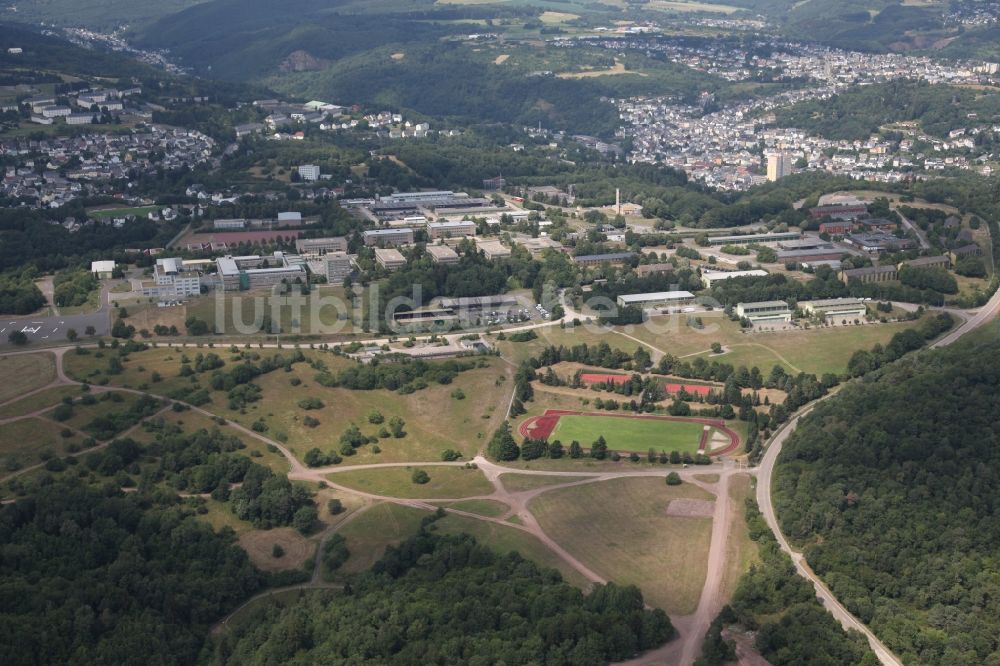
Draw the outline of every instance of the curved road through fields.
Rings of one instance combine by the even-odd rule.
[[[785,441],[795,430],[801,418],[807,415],[820,402],[836,394],[832,393],[819,401],[813,403],[792,418],[772,436],[757,472],[757,503],[768,525],[774,534],[782,550],[790,555],[798,573],[813,584],[817,597],[844,628],[859,631],[866,637],[872,650],[885,666],[902,666],[901,660],[887,647],[882,643],[868,627],[843,606],[819,577],[811,570],[802,554],[793,550],[782,532],[776,516],[772,500],[772,478],[775,464]],[[1000,311],[1000,290],[998,290],[982,308],[952,331],[930,345],[931,349],[947,346],[996,317]]]

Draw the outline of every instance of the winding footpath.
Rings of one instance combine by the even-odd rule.
[[[289,462],[289,479],[315,482],[362,499],[366,502],[318,534],[316,563],[308,583],[268,590],[249,599],[217,624],[212,631],[221,631],[234,615],[261,598],[296,589],[338,589],[339,584],[323,582],[320,552],[331,537],[374,505],[385,502],[434,511],[451,502],[480,499],[502,502],[509,508],[502,516],[492,517],[444,506],[447,513],[517,529],[537,539],[567,565],[595,584],[607,581],[548,536],[529,508],[530,502],[543,493],[579,485],[633,477],[663,477],[664,471],[656,468],[597,471],[536,471],[498,465],[479,455],[473,461],[493,486],[493,493],[475,497],[416,499],[379,495],[344,486],[330,479],[338,473],[361,469],[419,466],[464,466],[466,462],[413,462],[307,468],[285,445],[229,419],[226,426],[275,448]],[[660,648],[625,663],[631,666],[689,666],[697,659],[704,635],[725,601],[721,586],[725,573],[727,547],[734,514],[728,485],[734,473],[757,476],[757,502],[782,549],[791,556],[798,573],[814,584],[818,598],[844,627],[862,632],[881,662],[889,666],[901,666],[899,659],[861,622],[845,608],[806,563],[801,553],[794,552],[779,527],[771,496],[773,471],[783,443],[818,402],[813,403],[797,414],[772,436],[759,467],[751,470],[725,462],[708,467],[675,470],[684,480],[715,495],[707,574],[695,613],[684,617],[670,617],[681,637]],[[930,346],[944,347],[997,316],[1000,311],[1000,290],[988,303],[963,321],[960,326]],[[2,406],[52,388],[82,384],[66,375],[63,356],[74,348],[67,346],[53,348],[10,351],[3,355],[50,353],[55,355],[57,377],[47,385],[6,402]],[[573,477],[568,481],[523,491],[509,491],[503,484],[503,474]],[[124,388],[91,386],[92,392],[116,391],[165,399],[168,410],[174,401],[145,391]],[[510,381],[498,405],[509,407],[514,392]],[[511,330],[524,330],[558,325],[558,322],[540,322]],[[213,419],[217,415],[199,407],[182,403],[192,411]],[[1,482],[42,467],[37,464],[4,477]],[[696,477],[717,473],[719,481],[710,484]],[[42,418],[46,408],[18,418]],[[106,447],[108,441],[74,455],[82,455]],[[263,343],[253,347],[290,348],[294,346]],[[658,353],[663,352],[640,340],[625,335]],[[173,343],[173,347],[202,346],[196,343]],[[521,523],[509,522],[515,515]],[[0,426],[15,420],[3,419]],[[567,309],[567,315],[578,314]]]
[[[548,535],[530,510],[530,502],[544,493],[570,487],[622,478],[663,477],[666,471],[657,468],[592,471],[550,471],[530,470],[496,464],[479,455],[472,461],[493,486],[493,492],[485,495],[459,498],[403,498],[377,494],[342,485],[333,480],[337,474],[354,470],[422,466],[428,467],[463,466],[468,463],[434,461],[346,465],[312,468],[305,466],[286,445],[231,420],[227,420],[225,426],[273,447],[289,462],[289,479],[316,483],[362,499],[365,503],[322,531],[318,536],[316,561],[309,582],[264,591],[247,600],[213,627],[213,632],[221,632],[240,611],[262,598],[289,591],[315,589],[339,589],[340,585],[323,581],[320,555],[325,544],[333,535],[378,503],[391,503],[431,511],[442,508],[450,514],[491,523],[526,533],[541,542],[564,563],[592,583],[602,584],[608,582]],[[691,664],[697,656],[705,633],[724,602],[719,586],[725,574],[727,542],[732,520],[728,483],[733,474],[754,472],[733,466],[717,465],[674,470],[686,481],[716,496],[706,579],[695,614],[670,618],[679,632],[679,638],[634,660],[629,664]],[[62,386],[77,386],[82,384],[66,375],[64,357],[74,348],[62,347],[42,351],[13,353],[51,353],[55,356],[56,378],[47,385],[27,395]],[[556,479],[566,477],[568,481],[522,491],[509,491],[503,484],[503,474],[538,476]],[[501,502],[509,508],[499,517],[486,516],[446,506],[452,502],[478,499]],[[211,418],[217,415],[200,407],[130,388],[91,386],[91,392],[117,391],[137,395],[151,395],[165,401],[165,407],[152,416],[163,414],[175,401],[184,404],[193,412]],[[71,455],[83,455],[105,448],[109,442],[101,442],[96,446]],[[0,480],[4,481],[42,467],[37,465],[18,471]],[[717,473],[719,482],[709,484],[697,477]],[[50,407],[19,418],[40,418]],[[499,401],[507,404],[509,397],[505,391]],[[142,426],[139,422],[118,438]],[[0,406],[24,399],[23,395]],[[512,381],[507,391],[513,394]],[[516,516],[520,523],[509,521]]]

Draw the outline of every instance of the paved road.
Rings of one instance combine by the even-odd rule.
[[[898,209],[894,209],[899,216],[903,223],[903,226],[914,233],[917,237],[921,248],[927,250],[931,249],[931,245],[928,240],[926,234],[918,226],[903,215]]]
[[[786,423],[772,438],[758,469],[757,502],[767,523],[784,551],[790,555],[798,573],[812,583],[816,591],[817,596],[827,609],[845,628],[859,631],[866,637],[872,650],[885,666],[901,666],[902,662],[880,641],[868,627],[846,609],[817,575],[809,567],[803,555],[793,550],[781,530],[777,519],[772,500],[772,478],[775,465],[785,441],[795,430],[801,418],[807,415],[819,403],[832,397],[833,392],[819,401],[813,403]],[[963,336],[996,317],[1000,311],[1000,290],[998,290],[986,304],[954,330],[932,344],[932,348],[940,348],[952,344]]]
[[[800,420],[808,414],[821,401],[817,401],[788,421],[773,437],[758,468],[757,502],[768,525],[774,534],[782,550],[790,555],[794,563],[797,573],[811,582],[815,589],[817,598],[844,628],[858,631],[865,635],[872,650],[883,664],[889,666],[902,666],[902,662],[876,637],[872,631],[845,608],[816,574],[808,566],[803,555],[793,550],[781,530],[777,519],[772,500],[772,477],[775,463],[788,436],[794,432]],[[829,394],[826,399],[835,394]]]

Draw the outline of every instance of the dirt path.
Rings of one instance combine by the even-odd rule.
[[[434,503],[453,502],[459,499],[486,499],[502,502],[511,508],[503,517],[491,517],[444,506],[449,513],[522,531],[535,537],[562,561],[593,583],[606,583],[605,579],[547,535],[531,511],[530,502],[543,493],[572,486],[621,478],[662,477],[666,471],[659,469],[644,469],[596,472],[523,470],[493,463],[480,455],[473,461],[493,486],[493,492],[487,495],[464,498],[413,499],[377,495],[338,484],[326,477],[355,469],[405,467],[420,464],[411,462],[329,467],[311,469],[302,464],[286,446],[235,422],[227,421],[227,426],[276,448],[289,461],[289,479],[325,483],[327,487],[371,501],[343,520],[325,530],[318,539],[316,561],[309,582],[265,591],[249,599],[213,627],[213,633],[220,632],[237,613],[261,598],[295,589],[339,589],[339,585],[322,582],[321,556],[323,545],[340,529],[362,514],[377,502],[389,502],[431,511],[440,508]],[[706,468],[675,470],[684,480],[717,495],[709,560],[709,572],[696,613],[692,616],[671,618],[681,637],[635,662],[640,664],[663,663],[688,665],[697,654],[704,633],[723,601],[719,587],[725,562],[726,542],[730,519],[728,501],[718,501],[728,490],[728,478],[737,468],[718,469],[719,484],[707,484],[693,477],[706,473]],[[501,477],[503,473],[574,477],[573,481],[512,493],[504,487]],[[114,387],[91,387],[94,392],[112,390],[140,395],[152,395],[169,402],[157,415],[171,408],[174,401],[186,405],[190,410],[211,418],[216,415],[199,407],[133,389]],[[80,385],[65,374],[63,359],[69,348],[55,349],[57,379],[45,389],[57,385]],[[429,466],[461,466],[467,463],[434,461],[422,464]],[[124,436],[141,426],[141,422],[119,435]],[[520,517],[521,525],[506,519],[514,515]],[[92,452],[108,445],[104,443],[81,453]],[[500,398],[505,402],[509,399],[505,391]],[[513,393],[512,381],[508,379],[509,391]]]

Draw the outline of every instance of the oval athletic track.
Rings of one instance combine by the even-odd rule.
[[[522,437],[547,440],[555,428],[561,416],[590,416],[613,417],[631,419],[661,420],[666,421],[698,423],[715,428],[727,435],[730,441],[727,447],[707,454],[714,457],[724,455],[734,452],[739,448],[741,442],[739,434],[727,427],[723,421],[703,418],[692,418],[639,414],[628,414],[601,412],[590,412],[570,410],[547,409],[543,415],[525,419],[518,427],[518,432]],[[705,446],[707,432],[703,432],[701,445]]]

